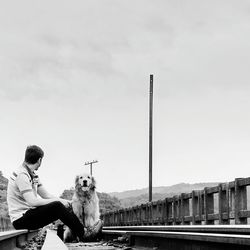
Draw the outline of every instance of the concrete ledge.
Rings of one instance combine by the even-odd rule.
[[[26,230],[12,230],[8,231],[0,232],[0,249],[3,250],[10,250],[19,249],[23,247],[28,240],[29,240],[37,234],[38,230],[30,230],[32,231]]]
[[[28,230],[10,230],[12,231],[8,231],[0,232],[0,241],[2,241],[6,239],[12,238],[23,234],[28,233]]]
[[[51,230],[47,229],[47,232],[45,240],[43,245],[42,250],[53,250],[57,249],[64,250],[68,250],[67,246],[64,243],[57,235],[56,232]]]

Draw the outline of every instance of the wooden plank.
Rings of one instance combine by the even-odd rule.
[[[250,177],[246,178],[243,178],[239,180],[238,185],[241,186],[249,186],[250,184]]]
[[[219,214],[209,214],[207,215],[208,221],[213,221],[214,222],[215,220],[219,220]],[[211,224],[206,224],[209,225],[213,225],[214,223],[209,223]]]
[[[192,193],[183,193],[182,196],[183,194],[183,199],[188,199],[192,198]]]
[[[208,188],[205,188],[204,191],[204,199],[205,207],[204,205],[205,214],[204,212],[205,218],[205,224],[208,225],[214,224],[214,220],[213,220],[210,215],[210,217],[207,215],[215,213],[214,212],[214,193],[208,193]]]
[[[248,210],[240,210],[239,213],[239,217],[242,218],[250,218],[250,211]]]
[[[185,225],[189,225],[190,223],[191,222],[185,219],[188,217],[190,217],[189,201],[189,199],[184,199],[184,195],[182,192],[181,197],[181,214],[182,224]]]
[[[247,193],[246,186],[240,186],[239,183],[242,179],[241,178],[237,178],[236,180],[235,178],[235,224],[247,224],[247,217],[240,217],[239,214],[240,216],[239,212],[242,210],[247,210]]]
[[[218,199],[219,211],[219,224],[230,224],[229,217],[229,188],[227,184],[220,184],[219,187],[219,195]],[[226,217],[224,216],[226,213]]]
[[[205,188],[207,189],[207,194],[212,194],[220,192],[219,191],[219,186],[214,186],[216,187],[209,187]]]

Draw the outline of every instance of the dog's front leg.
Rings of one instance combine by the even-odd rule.
[[[80,202],[73,202],[72,205],[73,211],[83,225],[84,225],[83,214],[83,208]]]
[[[94,218],[93,219],[93,215],[88,215],[90,216],[86,216],[85,219],[85,223],[86,227],[93,227],[96,222]]]

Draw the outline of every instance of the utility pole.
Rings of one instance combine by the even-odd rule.
[[[150,83],[149,104],[149,202],[153,201],[152,200],[152,149],[153,139],[152,141],[153,135],[153,76],[151,73],[150,78]]]
[[[90,165],[90,173],[92,177],[92,164],[97,163],[99,162],[96,160],[93,161],[89,162],[85,162],[85,165]]]

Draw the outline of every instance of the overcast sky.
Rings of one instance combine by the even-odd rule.
[[[74,186],[74,178],[77,173],[89,171],[84,165],[85,161],[96,160],[100,161],[93,168],[99,192],[109,192],[148,187],[148,109],[149,75],[154,73],[154,125],[153,186],[166,186],[183,182],[190,183],[216,181],[220,182],[231,181],[238,177],[248,177],[250,173],[250,47],[250,1],[214,0],[158,0],[150,1],[144,0],[62,1],[19,1],[1,1],[0,17],[0,169],[7,176],[22,163],[26,146],[32,144],[40,145],[46,153],[40,171],[40,179],[51,193],[61,194],[63,190]]]

